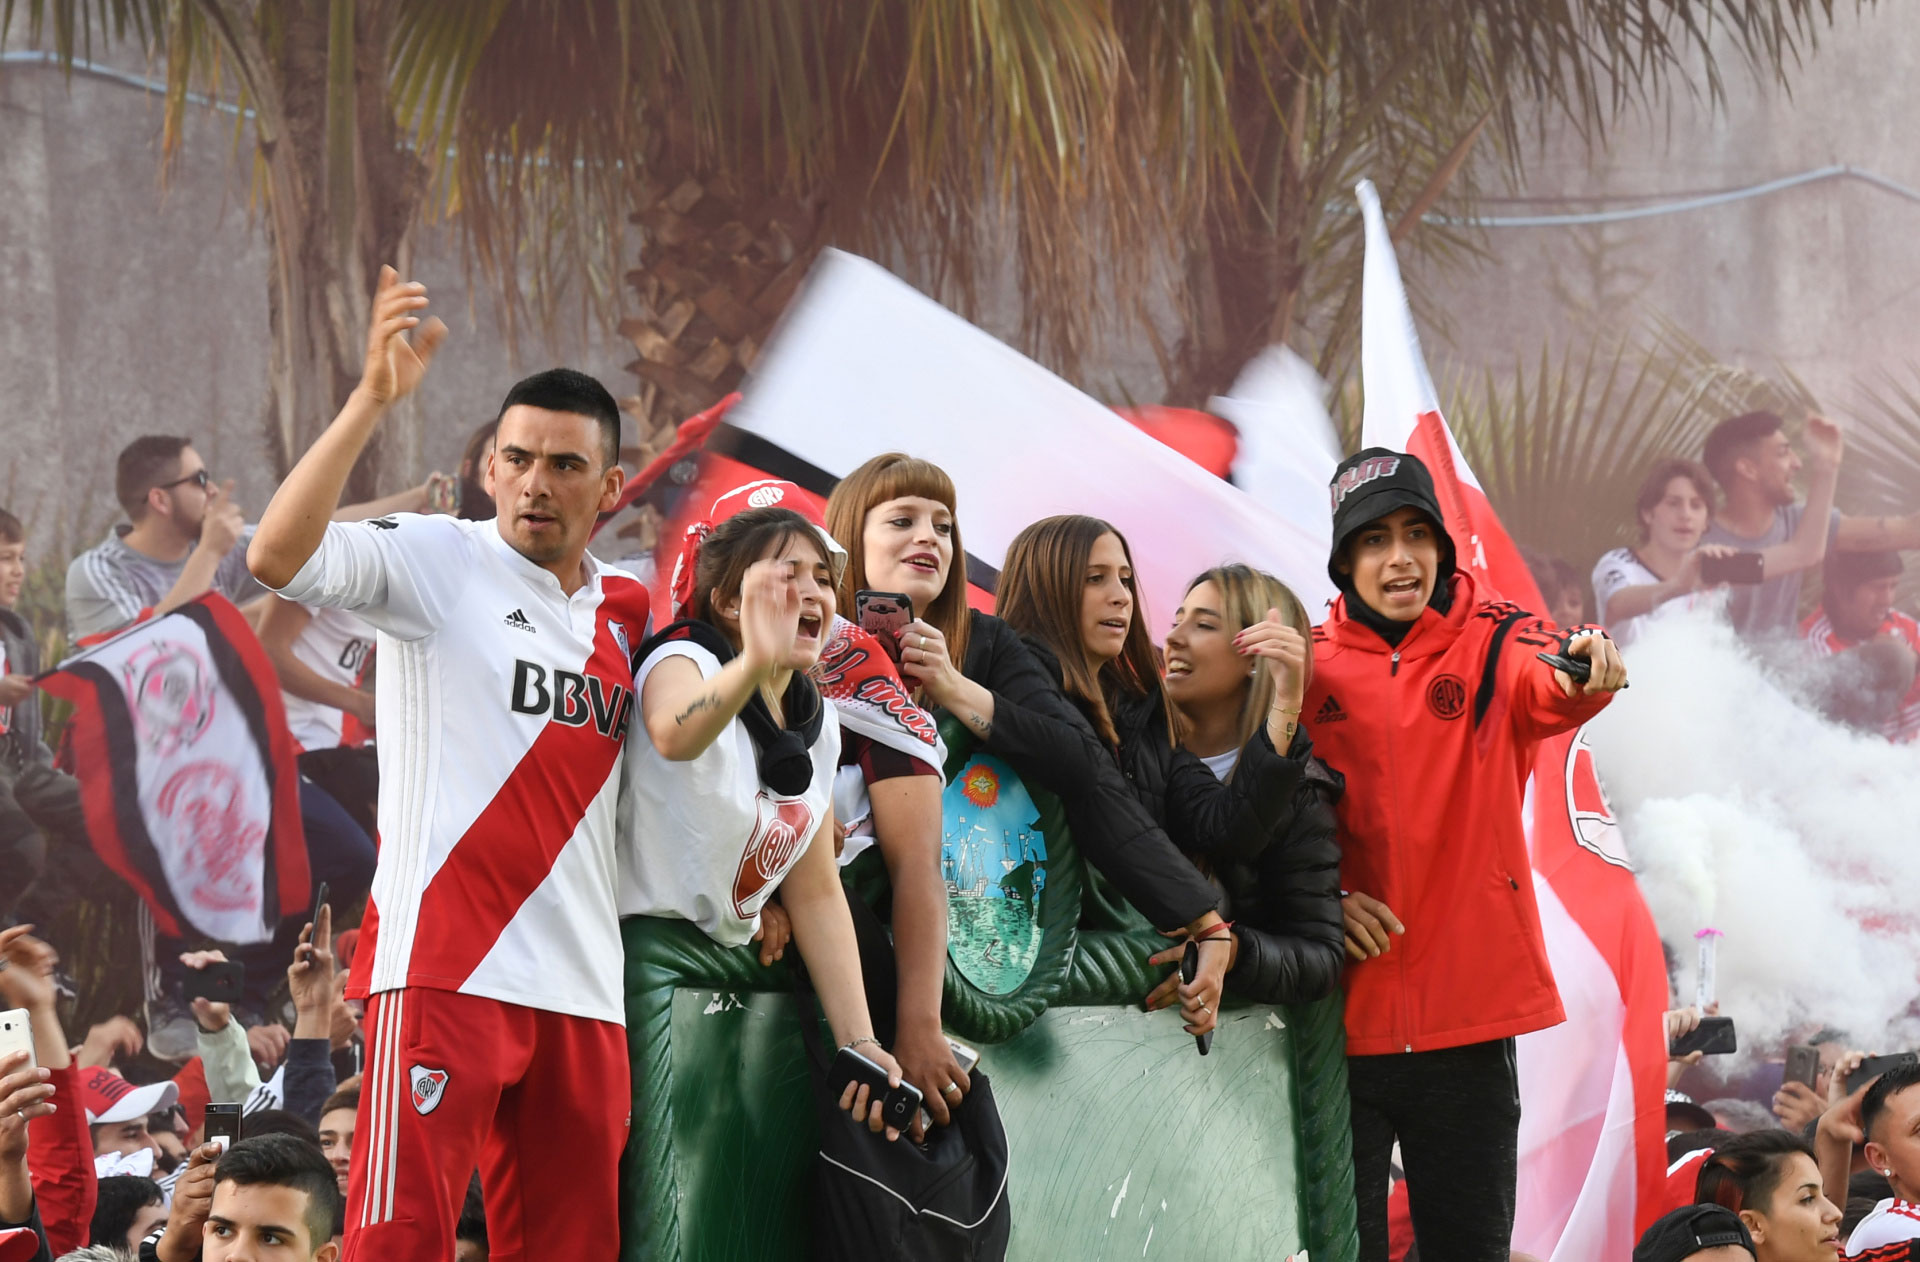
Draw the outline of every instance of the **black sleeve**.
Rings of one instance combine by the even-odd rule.
[[[1302,1003],[1322,998],[1335,990],[1343,964],[1344,924],[1339,901],[1339,855],[1334,806],[1342,787],[1336,775],[1316,761],[1303,760],[1304,768],[1296,776],[1287,823],[1255,861],[1265,910],[1260,926],[1238,923],[1233,930],[1239,941],[1239,958],[1226,983],[1235,994],[1268,1003]]]
[[[0,1222],[0,1230],[28,1229],[34,1233],[38,1243],[38,1252],[33,1255],[33,1262],[53,1262],[53,1257],[36,1199],[25,1222],[9,1223]]]
[[[1264,723],[1244,745],[1234,775],[1225,784],[1196,756],[1181,747],[1171,750],[1166,788],[1167,832],[1184,852],[1216,862],[1253,860],[1288,823],[1306,759],[1276,755]]]
[[[1130,788],[1114,757],[1033,652],[999,621],[979,616],[974,622],[975,640],[967,655],[967,675],[994,694],[994,724],[984,747],[1062,800],[1078,851],[1158,928],[1184,927],[1218,906],[1218,894],[1154,821]]]
[[[285,1063],[284,1108],[317,1126],[324,1103],[333,1093],[337,1084],[334,1073],[330,1040],[325,1038],[300,1038],[290,1040]]]

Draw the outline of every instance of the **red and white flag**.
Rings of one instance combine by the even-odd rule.
[[[1631,872],[1581,729],[1541,743],[1528,787],[1529,831],[1535,886],[1548,954],[1568,1019],[1561,1025],[1517,1040],[1522,1104],[1515,1248],[1557,1262],[1611,1262],[1629,1255],[1641,1229],[1659,1213],[1664,1182],[1665,964],[1654,922]],[[1357,186],[1367,234],[1362,314],[1363,443],[1416,454],[1432,471],[1446,527],[1481,591],[1538,610],[1542,603],[1534,581],[1452,437],[1426,368],[1388,232],[1372,184]]]
[[[145,620],[39,677],[40,687],[75,704],[70,733],[85,817],[95,851],[144,898],[161,933],[176,937],[196,932],[230,944],[266,941],[287,911],[305,907],[309,876],[299,804],[297,768],[279,686],[266,653],[237,608],[211,592],[164,616]]]

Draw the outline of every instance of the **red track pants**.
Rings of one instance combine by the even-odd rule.
[[[472,1173],[478,1167],[484,1189],[491,1262],[565,1258],[572,1262],[613,1262],[618,1253],[617,1175],[630,1121],[629,1065],[625,1033],[621,1026],[443,990],[412,988],[373,995],[366,1015],[368,1058],[357,1121],[347,1212],[344,1262],[438,1261],[454,1257],[456,1223]]]

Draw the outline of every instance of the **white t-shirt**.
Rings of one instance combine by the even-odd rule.
[[[746,944],[758,928],[760,909],[801,856],[828,815],[840,749],[839,724],[829,703],[811,753],[813,775],[807,790],[798,797],[777,796],[761,784],[752,738],[738,717],[694,760],[669,761],[640,730],[626,748],[626,780],[621,790],[618,905],[620,916],[643,915],[691,920],[721,946]],[[647,676],[663,661],[676,656],[694,661],[705,679],[718,674],[723,664],[707,649],[684,639],[659,645],[640,666],[635,682],[636,695],[643,694]]]
[[[357,688],[374,656],[376,631],[372,624],[343,608],[319,607],[310,610],[312,617],[292,645],[292,654],[326,681]],[[282,692],[289,729],[303,750],[331,749],[342,744],[345,713],[337,708]]]
[[[1221,782],[1225,782],[1237,764],[1241,751],[1238,746],[1222,753],[1211,756],[1203,756],[1201,760]]]
[[[623,1024],[623,961],[614,897],[615,819],[624,741],[634,704],[631,652],[648,631],[648,594],[635,578],[587,558],[587,581],[569,597],[552,573],[517,553],[500,535],[496,522],[402,514],[328,526],[319,549],[280,594],[299,603],[351,608],[376,627],[380,852],[350,991],[355,996],[413,987],[449,990],[570,1015]]]
[[[1644,620],[1669,607],[1690,608],[1700,599],[1697,593],[1675,598],[1645,614],[1617,620],[1608,614],[1608,605],[1614,595],[1625,588],[1660,584],[1663,580],[1653,572],[1629,548],[1618,548],[1604,554],[1595,565],[1592,576],[1597,621],[1606,628],[1611,638],[1620,646],[1631,642]]]
[[[1920,1239],[1920,1206],[1895,1198],[1880,1200],[1871,1213],[1858,1224],[1847,1243],[1846,1253],[1848,1257],[1856,1256],[1870,1249]]]

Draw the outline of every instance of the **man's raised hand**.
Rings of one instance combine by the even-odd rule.
[[[401,282],[394,267],[382,266],[370,323],[367,352],[360,388],[371,400],[383,406],[396,401],[415,390],[448,329],[437,317],[422,325],[420,313],[429,305],[425,286],[418,282]],[[418,339],[410,342],[406,333],[419,327]]]

